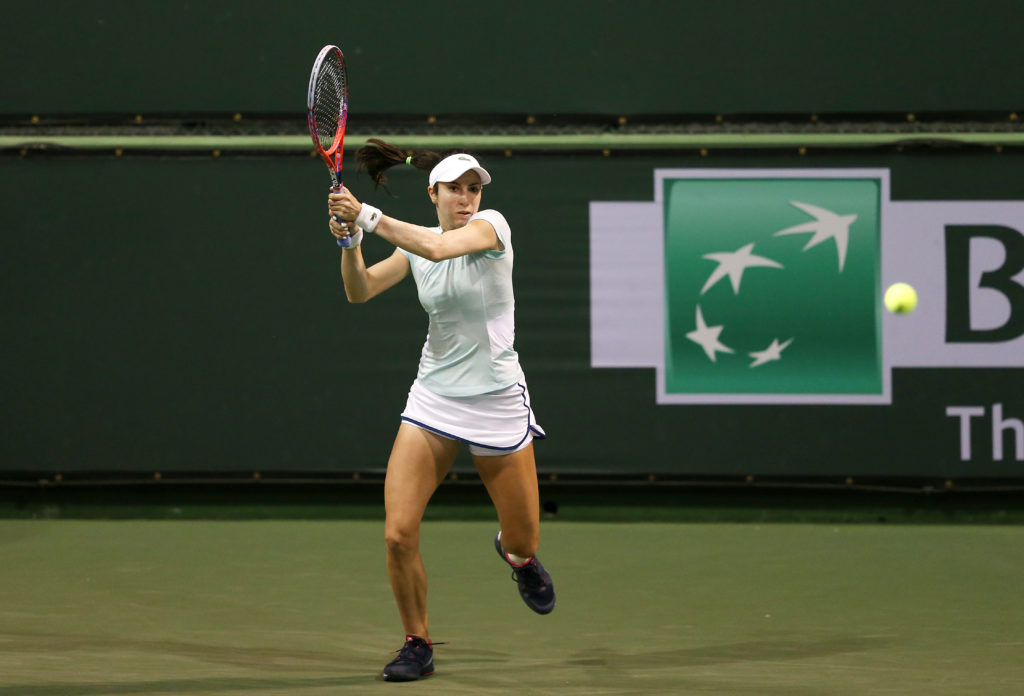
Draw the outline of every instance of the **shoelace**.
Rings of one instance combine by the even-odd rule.
[[[521,567],[513,567],[512,572],[512,579],[531,590],[536,590],[544,587],[544,582],[533,561]]]
[[[421,639],[417,641],[407,641],[401,649],[391,652],[399,654],[396,660],[401,662],[410,661],[420,662],[417,652],[426,648],[432,650],[433,646],[447,644],[447,642],[438,642],[426,641]]]

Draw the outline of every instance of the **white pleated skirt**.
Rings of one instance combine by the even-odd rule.
[[[525,380],[495,392],[465,397],[455,397],[439,395],[424,387],[416,380],[411,387],[405,409],[401,415],[402,421],[445,437],[468,444],[472,455],[497,456],[518,451],[528,446],[533,439],[544,439],[546,434],[536,421]]]

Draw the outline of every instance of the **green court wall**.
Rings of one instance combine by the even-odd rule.
[[[1023,108],[1024,62],[1020,60],[1019,35],[1024,9],[1016,0],[920,3],[913,0],[663,2],[659,0],[566,0],[443,6],[418,0],[366,1],[313,0],[299,4],[268,0],[217,0],[213,2],[58,2],[9,4],[0,27],[0,114],[98,114],[301,113],[309,66],[319,47],[330,42],[343,47],[350,67],[353,128],[362,114],[535,114],[539,117],[572,114],[636,115],[1014,111]]]
[[[0,258],[0,324],[3,334],[0,368],[0,472],[284,472],[381,472],[385,464],[427,327],[410,279],[366,305],[348,305],[339,280],[339,251],[326,229],[324,168],[308,157],[11,157],[0,159],[4,248]],[[651,201],[656,167],[889,167],[893,200],[1022,200],[1021,154],[960,150],[936,152],[844,152],[812,155],[649,153],[619,156],[579,155],[494,156],[485,160],[496,182],[485,191],[485,205],[502,210],[512,226],[516,253],[517,344],[541,423],[550,437],[537,448],[543,473],[714,476],[797,476],[1019,477],[1024,462],[1015,460],[1008,432],[1006,459],[994,461],[982,435],[973,461],[961,461],[956,423],[943,412],[947,405],[1001,403],[1007,418],[1024,418],[1024,372],[1020,365],[986,369],[896,369],[893,376],[893,404],[884,406],[656,405],[654,370],[591,368],[588,206],[591,201]],[[400,218],[429,223],[433,214],[419,177],[410,170],[392,176],[393,199],[354,175],[347,182],[357,193]],[[391,252],[383,240],[368,239],[365,249],[371,261]]]

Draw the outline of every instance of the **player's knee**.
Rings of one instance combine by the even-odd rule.
[[[419,535],[418,530],[388,525],[385,530],[385,543],[387,551],[390,555],[400,556],[412,554],[418,551]]]

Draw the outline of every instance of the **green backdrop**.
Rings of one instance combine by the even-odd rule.
[[[0,158],[0,184],[6,194],[0,217],[5,243],[0,259],[0,323],[4,334],[0,379],[0,472],[275,472],[382,471],[427,327],[410,279],[366,305],[347,305],[340,284],[337,247],[326,231],[324,167],[312,158],[34,158]],[[1024,369],[896,369],[891,406],[656,406],[654,370],[590,368],[588,203],[592,200],[650,201],[656,167],[890,167],[893,200],[1024,199],[1020,154],[960,151],[937,154],[860,152],[789,157],[753,154],[493,157],[484,161],[496,179],[483,200],[506,214],[516,237],[517,343],[541,423],[551,436],[537,448],[542,472],[712,475],[1017,477],[1020,461],[959,460],[956,424],[942,413],[946,405],[1002,403],[1007,417],[1024,415]],[[348,178],[355,191],[398,217],[430,223],[432,214],[420,178],[409,169],[392,177],[396,198],[371,191],[364,177]],[[371,238],[365,248],[372,259],[389,253],[388,244]]]
[[[57,0],[43,3],[21,3],[5,12],[0,31],[0,114],[161,114],[302,112],[309,66],[322,44],[340,44],[350,65],[353,128],[359,128],[359,114],[606,114],[612,116],[654,114],[941,112],[1010,111],[1024,109],[1024,61],[1020,61],[1019,34],[1024,8],[1017,0],[947,1],[924,5],[914,0],[722,0],[715,2],[663,2],[659,0],[564,0],[446,6],[414,0],[312,0],[299,4],[268,0],[126,2]]]

